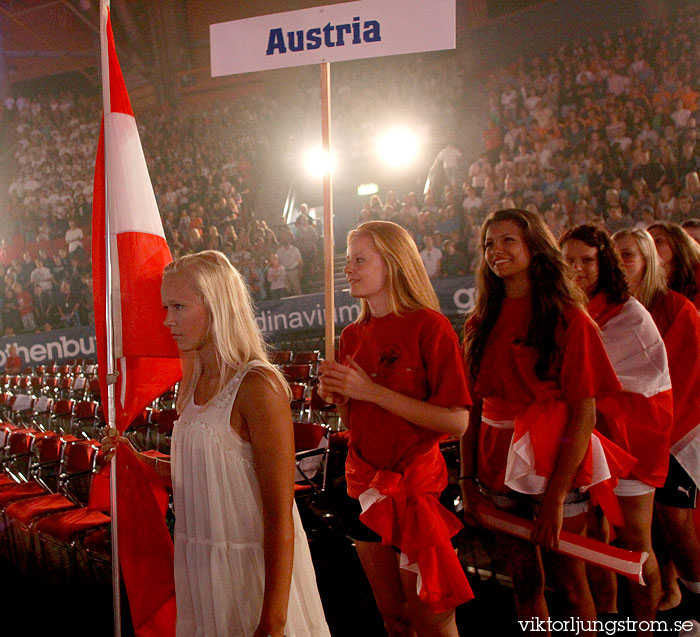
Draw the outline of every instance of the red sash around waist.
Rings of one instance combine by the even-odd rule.
[[[483,415],[485,419],[503,424],[513,420],[513,434],[508,456],[506,475],[506,485],[516,491],[527,493],[542,493],[555,467],[561,443],[569,418],[569,410],[565,401],[555,400],[535,402],[528,405],[518,405],[492,398],[484,399]],[[636,462],[635,458],[601,434],[594,431],[571,487],[587,490],[594,504],[599,505],[612,523],[619,526],[622,522],[622,516],[614,490],[619,478],[627,476]]]
[[[382,543],[398,547],[402,554],[402,567],[418,572],[418,597],[436,612],[445,612],[473,598],[473,594],[450,540],[464,526],[457,518],[440,504],[438,497],[447,484],[445,463],[437,446],[411,460],[403,468],[401,473],[375,468],[361,458],[351,446],[346,465],[346,475],[349,496],[360,500],[363,510],[359,520],[382,537]]]

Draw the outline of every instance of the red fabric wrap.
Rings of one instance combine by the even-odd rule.
[[[670,438],[672,446],[696,427],[700,421],[700,316],[694,305],[682,295],[669,290],[656,304],[651,312],[666,346],[668,362],[672,385],[674,422]]]
[[[435,612],[446,612],[474,597],[462,567],[449,539],[462,529],[461,522],[441,505],[437,496],[448,485],[444,461],[437,446],[412,459],[405,467],[402,473],[377,469],[362,459],[351,447],[346,467],[348,493],[355,499],[372,487],[386,498],[376,502],[359,516],[363,523],[382,537],[383,544],[397,546],[408,558],[409,564],[417,564],[420,571],[420,585],[419,598]]]
[[[667,475],[670,440],[670,428],[673,418],[673,398],[670,390],[648,398],[635,393],[623,392],[607,396],[596,402],[598,417],[597,431],[602,432],[619,446],[628,449],[636,462],[630,473],[629,478],[636,479],[658,488],[663,486]]]
[[[490,398],[484,400],[484,415],[490,419],[503,421],[513,419],[515,423],[512,444],[515,444],[529,433],[535,467],[535,474],[548,479],[553,472],[569,417],[569,409],[565,402],[553,400],[536,402],[520,407]],[[614,489],[619,479],[627,476],[636,463],[636,459],[620,447],[598,432],[594,433],[600,440],[611,477],[592,486],[594,478],[594,461],[592,443],[589,441],[584,457],[579,467],[571,488],[586,487],[593,502],[602,508],[607,518],[616,526],[620,526],[623,522],[621,510]]]

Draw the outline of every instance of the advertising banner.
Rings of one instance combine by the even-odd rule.
[[[60,364],[76,358],[96,358],[94,325],[84,327],[20,335],[0,338],[0,370],[4,368],[11,344],[15,346],[24,366],[33,366],[55,362]],[[268,339],[274,342],[275,336],[283,336],[297,332],[317,330],[322,331],[325,324],[324,293],[318,293],[257,303],[256,322]],[[473,311],[474,305],[474,277],[467,276],[458,278],[434,280],[433,284],[439,300],[442,313],[451,318]],[[335,293],[335,304],[336,324],[340,329],[355,320],[359,315],[359,302],[351,297],[347,289],[337,289]]]
[[[0,338],[0,369],[4,368],[8,355],[10,346],[15,346],[22,361],[23,366],[35,366],[55,362],[61,364],[76,358],[89,358],[96,359],[95,340],[95,331],[94,326],[82,327],[20,335]]]
[[[261,302],[257,304],[256,321],[262,332],[267,336],[287,334],[299,331],[306,331],[315,329],[322,330],[325,324],[324,299],[323,293],[284,298],[278,301]],[[474,309],[474,276],[434,280],[433,285],[439,300],[442,313],[449,317],[470,312]],[[351,297],[347,289],[335,289],[335,321],[338,328],[346,326],[359,316],[359,302]]]
[[[456,44],[455,27],[455,0],[361,0],[350,2],[274,14],[210,25],[211,59],[211,71],[212,77],[296,66],[455,48]]]

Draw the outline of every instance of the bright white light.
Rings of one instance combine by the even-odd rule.
[[[384,162],[392,166],[398,167],[410,165],[416,158],[419,144],[417,136],[411,131],[407,129],[393,129],[378,139],[377,146],[377,151]]]
[[[307,171],[312,177],[321,177],[333,171],[335,166],[334,158],[326,153],[320,148],[316,148],[307,152],[305,159],[305,163]]]
[[[374,183],[369,183],[365,184],[361,184],[357,189],[358,196],[367,196],[378,193],[379,189],[378,185]]]

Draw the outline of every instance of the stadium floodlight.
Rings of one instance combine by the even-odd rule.
[[[308,151],[305,157],[305,164],[307,172],[314,178],[322,177],[330,172],[333,172],[335,165],[335,160],[333,156],[330,156],[320,148],[316,148]]]
[[[365,183],[367,184],[362,184],[358,186],[357,191],[358,196],[367,196],[375,194],[379,191],[378,185],[374,183]]]
[[[419,143],[417,135],[407,128],[396,128],[386,132],[378,138],[377,145],[377,151],[383,162],[393,167],[402,167],[410,165],[417,158]]]

